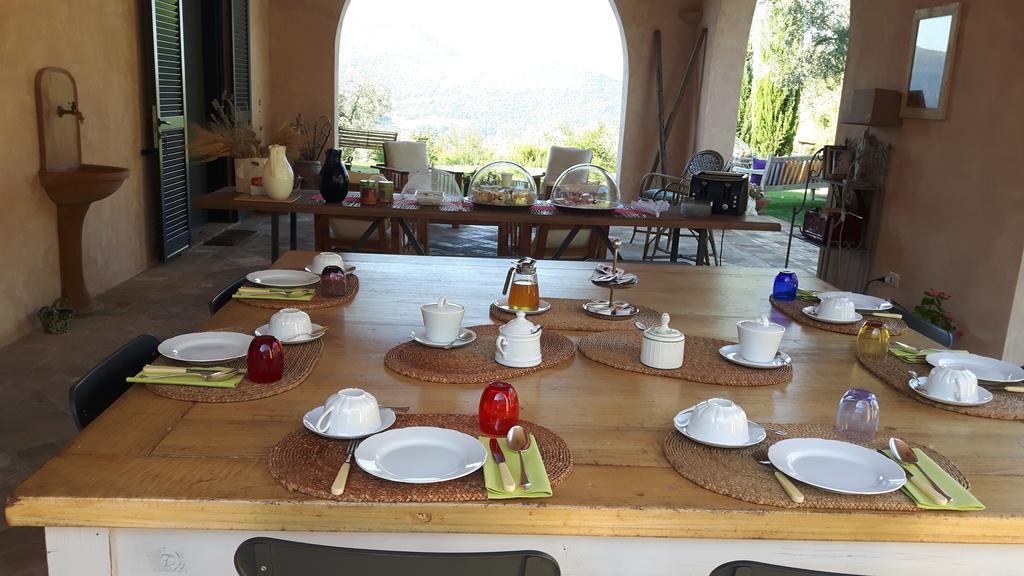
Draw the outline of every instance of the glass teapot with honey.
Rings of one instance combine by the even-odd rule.
[[[508,307],[514,310],[532,311],[538,309],[540,304],[538,280],[536,270],[536,260],[529,257],[524,257],[513,263],[513,267],[509,269],[507,275],[502,293],[508,295]]]

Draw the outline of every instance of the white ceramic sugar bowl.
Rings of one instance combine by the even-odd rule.
[[[516,312],[516,318],[499,327],[499,335],[496,340],[495,362],[507,366],[521,368],[536,366],[542,362],[540,339],[541,341],[542,327],[527,320],[523,311]]]
[[[684,358],[685,336],[682,332],[668,326],[670,319],[669,313],[662,313],[660,320],[660,325],[650,327],[643,332],[641,351],[641,361],[644,365],[658,369],[676,369],[682,366]]]

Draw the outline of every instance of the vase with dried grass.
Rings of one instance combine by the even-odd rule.
[[[236,190],[243,193],[252,193],[253,179],[262,178],[262,173],[268,157],[269,145],[280,145],[285,147],[288,156],[294,158],[300,153],[298,147],[301,137],[291,126],[286,124],[273,132],[267,143],[262,142],[260,135],[253,128],[250,122],[240,115],[233,102],[229,98],[210,102],[213,109],[207,126],[192,124],[189,131],[189,142],[188,147],[191,160],[206,162],[221,158],[230,158],[234,160]]]

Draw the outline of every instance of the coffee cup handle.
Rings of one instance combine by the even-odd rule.
[[[506,357],[506,350],[505,346],[507,343],[506,337],[499,335],[496,340],[496,345],[498,353],[502,358]]]
[[[329,429],[330,425],[329,421],[325,427],[324,424],[324,420],[335,410],[333,405],[324,410],[320,417],[317,421],[315,427],[317,431],[321,433],[326,433]]]

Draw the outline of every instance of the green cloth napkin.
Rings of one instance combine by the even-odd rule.
[[[926,363],[926,355],[937,352],[944,352],[967,353],[967,350],[947,350],[927,348],[925,349],[920,349],[916,352],[899,346],[893,346],[888,349],[892,355],[907,363],[915,364]]]
[[[803,301],[815,301],[819,300],[817,296],[818,292],[809,290],[798,289],[796,299]]]
[[[235,388],[245,375],[241,374],[223,380],[211,381],[204,381],[200,375],[184,374],[179,376],[155,378],[148,378],[144,376],[145,372],[139,372],[136,376],[126,378],[126,382],[139,383],[147,383],[168,384],[192,386],[220,388]]]
[[[525,490],[518,484],[520,477],[520,465],[519,454],[508,448],[507,441],[503,438],[498,439],[499,445],[506,458],[506,463],[513,477],[517,483],[516,489],[512,492],[504,492],[498,466],[491,455],[490,446],[490,436],[481,436],[477,438],[485,448],[488,455],[483,467],[486,487],[489,499],[531,498],[553,496],[548,476],[534,436],[531,434],[531,447],[523,453],[523,459],[532,484],[530,490]]]
[[[237,292],[231,297],[238,299],[263,299],[274,300],[297,301],[309,302],[315,295],[315,290],[297,292],[292,295],[288,295],[278,292],[255,292],[251,291],[241,292]]]
[[[918,465],[896,462],[919,478],[924,476],[923,469],[950,497],[950,502],[944,506],[935,503],[909,480],[904,485],[902,489],[910,498],[914,500],[918,508],[932,510],[950,510],[961,511],[984,510],[985,506],[958,482],[932,460],[928,455],[918,448],[913,448],[918,460]],[[884,450],[886,455],[892,459],[890,450]]]

